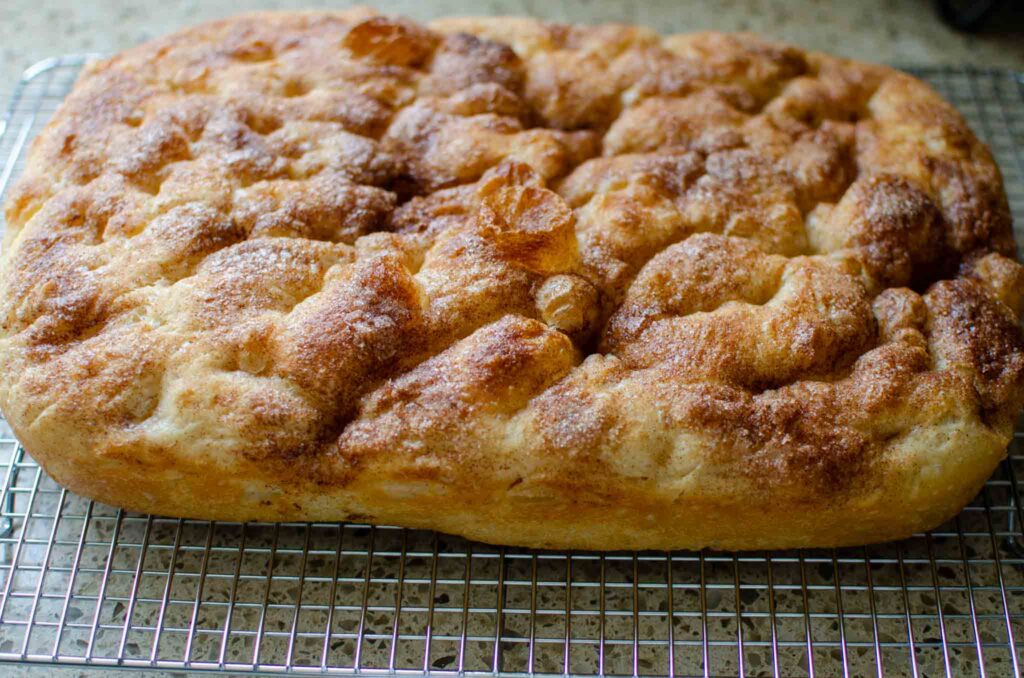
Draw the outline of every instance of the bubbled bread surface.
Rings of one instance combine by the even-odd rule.
[[[956,111],[924,83],[889,68],[846,61],[745,35],[707,33],[667,36],[632,26],[566,26],[518,18],[446,19],[425,25],[359,10],[338,13],[262,13],[205,24],[92,64],[34,145],[24,174],[9,195],[0,298],[0,406],[19,437],[57,480],[90,497],[139,510],[207,518],[365,520],[439,529],[499,543],[590,548],[827,546],[903,536],[948,517],[970,498],[1001,458],[1023,401],[1024,351],[1018,320],[1024,289],[999,169]]]

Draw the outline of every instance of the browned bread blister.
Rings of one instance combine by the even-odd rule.
[[[9,194],[0,299],[0,407],[26,448],[60,482],[78,493],[131,509],[216,520],[357,520],[437,529],[497,543],[593,549],[834,546],[896,538],[937,525],[969,500],[1002,457],[1024,400],[1024,346],[1019,325],[1024,289],[999,169],[958,113],[923,83],[892,69],[843,60],[740,34],[661,35],[632,26],[568,26],[527,19],[445,19],[426,26],[360,9],[337,13],[260,13],[204,24],[91,65],[32,148],[25,173]]]

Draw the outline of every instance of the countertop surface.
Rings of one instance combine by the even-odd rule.
[[[973,64],[1024,69],[1024,13],[1006,10],[989,22],[986,32],[971,35],[958,33],[941,23],[931,0],[863,0],[856,2],[817,0],[746,2],[735,0],[702,3],[691,0],[649,0],[645,1],[597,0],[570,2],[559,0],[381,0],[374,4],[384,11],[401,13],[418,19],[457,14],[526,14],[558,20],[583,22],[622,21],[657,27],[664,32],[683,32],[703,29],[750,30],[806,47],[828,51],[851,57],[894,64]],[[3,0],[0,4],[0,90],[8,91],[25,66],[57,53],[90,52],[111,53],[187,25],[249,9],[339,7],[358,3],[318,0],[186,0],[178,2],[146,2],[59,0]]]
[[[1019,12],[996,17],[984,33],[960,34],[941,23],[930,0],[835,2],[812,0],[751,2],[727,1],[714,3],[676,0],[650,1],[595,0],[575,2],[553,0],[381,0],[374,4],[383,10],[422,19],[455,14],[526,14],[558,20],[583,22],[622,21],[658,27],[662,32],[683,32],[704,29],[749,30],[806,47],[863,59],[901,65],[958,64],[1024,69],[1024,16]],[[7,96],[25,67],[48,56],[65,53],[91,52],[110,53],[187,25],[247,9],[341,7],[356,3],[316,0],[249,0],[192,0],[165,2],[84,1],[80,0],[3,0],[0,4],[0,95]],[[95,677],[128,674],[101,669],[74,668],[56,673],[46,666],[0,666],[0,674],[20,678],[40,678],[47,675]],[[148,671],[137,675],[151,676],[168,674]]]

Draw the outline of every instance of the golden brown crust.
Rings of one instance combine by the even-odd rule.
[[[1024,343],[1018,323],[1024,291],[999,169],[956,112],[923,83],[885,67],[850,62],[745,35],[707,33],[665,37],[631,26],[564,26],[527,19],[448,19],[424,26],[355,9],[340,13],[261,13],[204,24],[90,66],[31,151],[27,169],[9,196],[0,306],[0,406],[21,441],[58,481],[85,495],[134,509],[210,519],[360,519],[439,529],[499,543],[578,548],[754,548],[853,544],[899,537],[940,523],[970,498],[1001,458],[1024,399]]]

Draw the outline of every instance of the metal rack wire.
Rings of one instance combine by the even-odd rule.
[[[124,512],[66,493],[42,472],[0,420],[0,661],[255,672],[699,675],[917,676],[948,675],[1019,676],[1024,656],[1024,517],[1019,479],[1024,477],[1024,455],[1018,442],[976,500],[946,526],[903,542],[854,549],[760,553],[616,553],[540,552],[484,546],[445,535],[355,524],[243,524],[171,519]],[[917,69],[963,111],[1000,160],[1017,224],[1024,224],[1024,77],[1007,71]],[[20,166],[27,142],[64,97],[85,57],[66,57],[43,62],[26,71],[0,124],[0,193]]]

